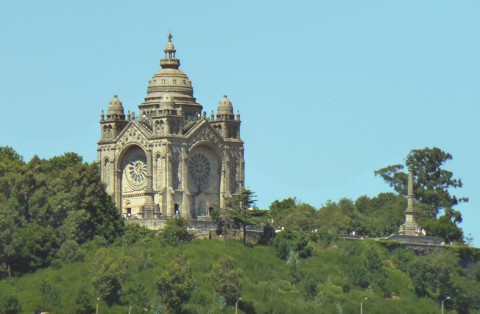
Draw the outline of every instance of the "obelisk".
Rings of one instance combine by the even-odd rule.
[[[409,168],[408,181],[408,188],[407,205],[405,223],[400,226],[399,235],[413,236],[417,235],[419,228],[415,220],[415,210],[413,205],[414,197],[413,174],[413,170]]]

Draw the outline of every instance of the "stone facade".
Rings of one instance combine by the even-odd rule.
[[[180,69],[180,60],[175,57],[176,51],[170,34],[165,49],[165,56],[160,61],[161,70],[154,74],[148,85],[145,101],[139,105],[140,114],[137,119],[134,112],[125,115],[122,103],[116,95],[109,104],[107,114],[101,113],[101,137],[98,143],[97,156],[101,171],[101,175],[108,192],[123,215],[140,219],[166,218],[179,215],[189,219],[199,219],[209,216],[209,212],[216,207],[223,208],[229,198],[240,192],[244,185],[244,153],[243,142],[240,137],[240,114],[234,115],[232,104],[225,95],[219,102],[216,117],[213,112],[208,118],[202,107],[193,96],[192,83]]]

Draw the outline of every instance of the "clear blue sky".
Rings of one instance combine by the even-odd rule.
[[[294,197],[318,207],[329,200],[336,201],[343,197],[354,199],[361,195],[373,196],[391,189],[379,178],[374,176],[374,170],[403,161],[410,149],[436,146],[452,154],[454,159],[445,166],[463,180],[464,187],[454,193],[470,197],[470,203],[458,207],[463,213],[465,234],[473,234],[475,246],[480,246],[480,144],[480,32],[480,1],[263,1],[3,1],[0,14],[0,107],[3,118],[0,124],[0,145],[10,145],[28,160],[36,153],[43,159],[69,151],[80,153],[86,161],[95,161],[101,110],[106,108],[113,94],[118,94],[127,110],[136,110],[145,96],[148,81],[158,69],[168,32],[172,32],[182,69],[193,82],[195,96],[209,114],[226,93],[242,116],[242,134],[246,150],[246,185],[257,193],[259,207],[266,208],[273,200]]]

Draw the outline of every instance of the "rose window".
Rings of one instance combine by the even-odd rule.
[[[147,170],[147,166],[144,160],[143,160],[138,156],[132,160],[127,166],[127,175],[130,181],[133,183],[138,185],[144,183],[146,180]]]
[[[209,177],[211,169],[210,163],[204,155],[200,154],[194,154],[189,160],[188,167],[189,175],[196,183],[201,184],[206,183]]]

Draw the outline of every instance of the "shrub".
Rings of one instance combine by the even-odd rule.
[[[3,314],[14,314],[19,313],[23,310],[22,309],[20,302],[16,296],[14,295],[5,295],[1,297],[0,302],[0,313]]]
[[[166,245],[177,246],[181,243],[185,243],[189,242],[194,239],[194,235],[188,231],[188,221],[182,217],[174,218],[167,221],[166,227],[164,229],[161,235],[162,242]]]

